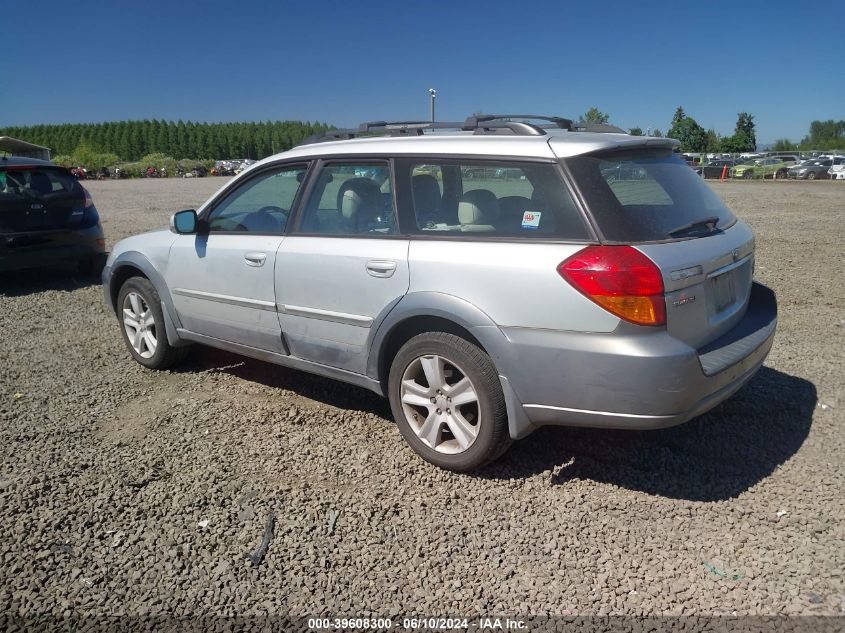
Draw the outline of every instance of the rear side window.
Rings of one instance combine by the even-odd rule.
[[[566,161],[602,233],[606,240],[625,243],[657,241],[701,236],[726,228],[734,223],[736,218],[702,180],[680,157],[669,150],[657,150],[645,149],[601,153],[570,158]]]
[[[480,161],[438,160],[427,162],[408,161],[405,167],[409,170],[411,195],[417,232],[430,235],[465,235],[499,237],[540,237],[579,240],[587,240],[591,237],[581,214],[554,165],[533,163]]]

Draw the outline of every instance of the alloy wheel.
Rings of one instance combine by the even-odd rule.
[[[124,329],[130,344],[136,353],[143,358],[151,358],[155,353],[157,345],[157,330],[152,311],[142,295],[136,292],[129,292],[124,299],[122,308]]]
[[[470,448],[477,438],[482,424],[478,392],[465,372],[451,360],[439,355],[424,355],[413,360],[404,371],[400,387],[400,397],[404,414],[412,430],[422,442],[435,451],[446,454],[459,454]]]

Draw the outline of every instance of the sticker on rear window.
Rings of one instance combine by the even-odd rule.
[[[533,211],[525,211],[523,215],[521,227],[529,229],[538,229],[541,217],[541,212]]]

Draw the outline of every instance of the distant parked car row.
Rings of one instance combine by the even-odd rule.
[[[698,163],[685,156],[693,171],[705,178],[719,178],[724,177],[749,179],[762,178],[770,178],[783,179],[788,178],[812,180],[819,179],[845,179],[845,156],[837,155],[822,155],[807,159],[802,159],[796,154],[778,154],[746,158],[716,158],[703,163]]]

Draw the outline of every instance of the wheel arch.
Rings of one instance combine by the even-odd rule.
[[[168,341],[174,347],[184,345],[177,333],[177,328],[181,326],[167,285],[163,278],[146,256],[136,251],[127,251],[118,256],[112,264],[108,276],[108,296],[112,310],[117,315],[117,299],[120,289],[127,280],[134,276],[140,276],[146,279],[153,285],[161,300],[163,313]]]
[[[489,315],[476,306],[461,298],[439,292],[421,292],[406,294],[382,321],[372,336],[367,364],[367,375],[379,381],[384,395],[388,395],[387,380],[392,360],[403,344],[415,335],[428,331],[443,331],[460,336],[481,348],[490,357],[499,376],[507,405],[510,436],[515,439],[528,435],[534,428],[525,415],[520,401],[507,378],[508,368],[508,341],[503,332]]]

